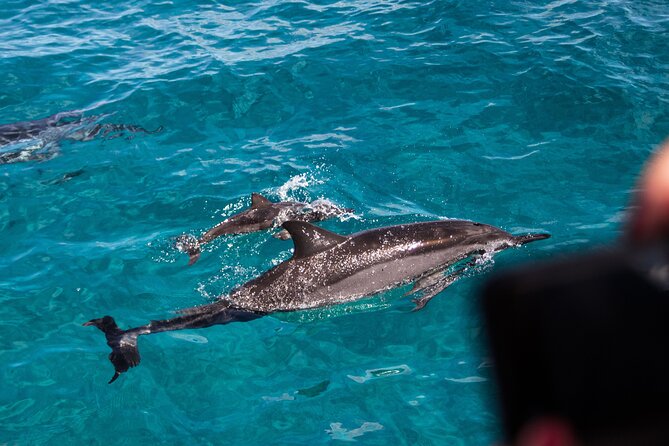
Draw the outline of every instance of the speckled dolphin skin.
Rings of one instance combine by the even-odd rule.
[[[206,232],[198,239],[191,235],[183,235],[178,237],[175,246],[181,251],[189,254],[189,265],[195,263],[201,255],[201,246],[223,235],[241,234],[260,231],[280,226],[284,222],[293,220],[307,222],[320,221],[344,214],[354,212],[350,209],[344,209],[324,201],[309,203],[291,201],[273,202],[258,193],[252,193],[251,198],[251,205],[248,209],[229,217]],[[286,239],[290,237],[287,231],[281,231],[275,235],[277,238]]]
[[[446,275],[444,271],[456,263],[483,252],[493,253],[511,247],[547,238],[549,234],[532,234],[516,236],[492,226],[464,220],[445,220],[401,225],[373,229],[346,236],[333,233],[306,222],[290,221],[282,224],[294,240],[294,252],[292,257],[257,277],[236,288],[216,302],[180,311],[181,315],[172,319],[151,322],[139,327],[121,330],[110,316],[92,320],[83,325],[97,327],[104,332],[112,353],[108,356],[116,369],[110,384],[122,373],[139,364],[140,358],[137,343],[137,336],[167,331],[207,327],[218,324],[247,321],[275,312],[284,312],[328,306],[356,300],[413,281],[415,285],[411,292],[422,295],[413,301],[421,309],[429,300],[456,280],[459,271]]]

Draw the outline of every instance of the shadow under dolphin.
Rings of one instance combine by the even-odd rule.
[[[325,201],[317,201],[310,203],[291,201],[273,202],[258,193],[252,193],[251,198],[251,204],[250,208],[231,216],[204,233],[199,239],[187,234],[177,237],[175,247],[180,251],[189,254],[189,265],[194,264],[199,258],[201,254],[201,246],[212,241],[220,236],[256,232],[280,226],[285,221],[302,221],[307,222],[320,221],[353,212],[353,210],[339,207]],[[288,231],[282,230],[273,236],[284,240],[290,238]]]
[[[116,371],[109,383],[140,362],[137,340],[138,336],[168,331],[209,327],[213,325],[248,321],[276,312],[288,312],[333,305],[357,300],[413,281],[414,286],[410,293],[420,296],[414,299],[417,309],[423,308],[429,300],[454,282],[463,271],[459,270],[445,274],[449,267],[478,254],[497,252],[507,248],[550,237],[547,233],[516,236],[492,226],[464,220],[445,220],[384,227],[360,232],[347,236],[334,233],[305,222],[289,221],[281,225],[289,232],[294,243],[293,256],[257,277],[236,288],[216,302],[179,311],[180,315],[172,319],[152,321],[145,325],[125,330],[120,329],[112,317],[106,316],[86,322],[83,326],[95,326],[105,333],[108,346],[113,350],[109,357]]]

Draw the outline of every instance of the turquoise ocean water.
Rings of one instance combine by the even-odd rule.
[[[164,128],[160,134],[61,142],[60,155],[46,161],[0,165],[0,444],[319,444],[355,441],[365,444],[484,445],[499,440],[501,432],[491,400],[495,393],[475,299],[482,275],[467,277],[437,297],[423,310],[413,314],[400,289],[345,308],[140,338],[142,364],[107,386],[113,371],[102,333],[81,323],[110,313],[123,328],[173,316],[175,309],[206,303],[290,256],[292,245],[261,233],[216,240],[193,267],[170,246],[175,235],[200,232],[248,205],[251,192],[262,192],[272,199],[328,200],[356,210],[356,217],[323,222],[325,228],[345,233],[386,225],[448,217],[478,220],[513,232],[548,231],[554,238],[501,254],[484,271],[616,239],[636,175],[653,147],[669,134],[669,5],[664,1],[439,1],[313,0],[244,2],[123,0],[114,2],[6,0],[0,3],[0,124],[35,119],[68,110],[83,110],[87,116],[114,113],[103,121]]]

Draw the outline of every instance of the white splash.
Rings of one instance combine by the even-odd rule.
[[[354,219],[361,220],[360,216],[355,214],[354,211],[347,209],[324,197],[320,197],[307,205],[306,208],[324,214],[327,218],[336,217],[341,221],[346,221],[350,219]]]
[[[282,201],[286,201],[291,199],[291,193],[299,189],[307,189],[309,186],[322,184],[325,182],[316,178],[312,174],[302,173],[292,177],[285,183],[276,189],[276,194],[280,199]]]

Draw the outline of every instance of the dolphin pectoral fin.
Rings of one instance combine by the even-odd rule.
[[[274,234],[273,237],[282,240],[287,240],[291,238],[290,233],[286,230],[284,229]]]
[[[417,311],[425,307],[426,304],[434,297],[458,280],[462,274],[463,270],[459,270],[451,274],[443,275],[433,282],[417,291],[420,295],[420,297],[413,298],[412,301],[416,306],[411,311]],[[426,278],[433,278],[436,274]]]
[[[479,254],[476,254],[464,259],[462,263],[456,262],[457,267],[447,274],[444,273],[450,269],[441,270],[422,278],[415,282],[413,287],[406,295],[421,293],[420,297],[412,299],[416,306],[412,311],[417,311],[423,308],[431,299],[451,285],[461,277],[466,272],[468,268],[474,266],[479,258]]]
[[[445,270],[439,270],[439,271],[426,276],[419,279],[415,282],[410,290],[406,292],[403,296],[404,297],[417,293],[437,283],[445,277]]]

